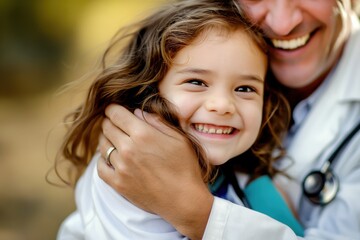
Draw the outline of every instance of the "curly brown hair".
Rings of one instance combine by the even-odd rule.
[[[55,170],[59,177],[68,184],[74,185],[96,151],[99,136],[106,106],[112,103],[120,104],[131,110],[138,108],[150,112],[158,114],[168,125],[188,138],[189,143],[197,153],[199,158],[199,163],[203,171],[203,178],[206,183],[211,176],[212,169],[205,157],[201,148],[195,139],[185,133],[181,128],[175,111],[167,101],[159,96],[158,83],[162,80],[172,63],[172,60],[179,51],[190,44],[200,34],[209,29],[214,28],[230,32],[240,29],[247,32],[262,50],[266,51],[261,32],[251,25],[243,13],[233,1],[215,0],[181,0],[167,4],[148,17],[126,28],[121,29],[116,35],[102,57],[101,69],[90,87],[87,97],[82,105],[68,115],[66,119],[71,119],[68,123],[68,131],[55,162]],[[271,163],[276,159],[271,154],[275,148],[281,149],[281,137],[287,126],[288,118],[288,108],[285,100],[272,86],[271,81],[266,81],[265,86],[263,118],[262,127],[258,139],[252,148],[253,155],[260,159],[258,166],[251,171],[273,172]],[[58,168],[59,163],[64,160],[70,161],[73,167],[68,176],[63,177]],[[117,56],[114,61],[111,56]]]

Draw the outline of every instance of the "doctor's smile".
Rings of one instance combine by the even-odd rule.
[[[310,34],[306,34],[303,36],[287,40],[279,39],[269,39],[271,40],[267,42],[269,42],[273,45],[272,46],[278,49],[291,50],[293,50],[301,47],[307,44],[310,38]]]

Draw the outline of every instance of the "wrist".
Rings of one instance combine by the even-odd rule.
[[[168,220],[178,231],[189,238],[193,240],[202,239],[210,214],[214,200],[214,196],[209,192],[207,186],[205,185],[199,189],[194,189],[190,195],[187,189],[187,196],[184,192],[182,199],[180,197],[176,207],[177,212],[173,218]]]

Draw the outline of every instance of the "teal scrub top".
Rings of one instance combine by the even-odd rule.
[[[304,229],[296,218],[287,204],[273,183],[269,176],[265,175],[254,180],[243,189],[245,195],[248,202],[250,203],[251,209],[260,212],[269,216],[276,220],[285,224],[293,230],[297,236],[304,236]],[[220,173],[215,182],[209,186],[212,193],[218,193],[216,195],[226,199],[226,193],[228,185],[224,185],[226,182],[225,176]]]

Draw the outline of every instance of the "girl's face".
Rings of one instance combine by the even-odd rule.
[[[192,44],[179,51],[175,57],[173,64],[159,85],[160,94],[174,105],[178,113],[181,125],[184,130],[195,137],[204,149],[211,164],[220,165],[249,149],[256,139],[262,122],[262,116],[264,81],[267,65],[267,58],[246,33],[242,30],[238,30],[228,35],[220,34],[219,31],[211,30],[196,38]]]

